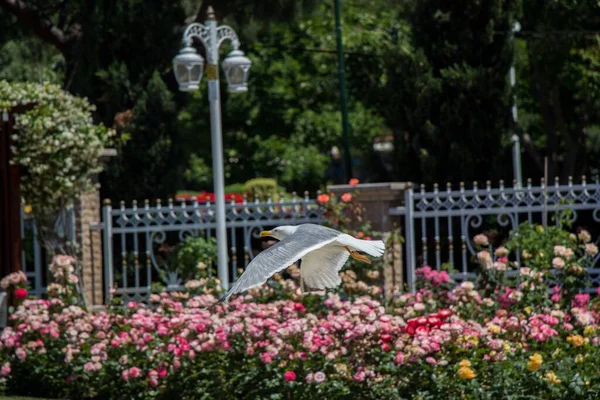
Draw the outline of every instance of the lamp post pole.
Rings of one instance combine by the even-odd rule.
[[[251,62],[239,49],[239,40],[234,30],[228,26],[217,26],[213,9],[209,7],[207,11],[207,20],[204,25],[195,23],[188,26],[183,35],[183,40],[186,45],[173,60],[175,74],[181,91],[191,91],[198,90],[203,70],[204,60],[193,47],[193,40],[198,39],[205,46],[207,59],[206,72],[208,83],[208,94],[210,109],[213,179],[214,183],[216,234],[218,253],[218,276],[224,289],[229,289],[229,278],[224,183],[223,143],[222,138],[219,77],[218,68],[219,56],[218,52],[221,44],[226,40],[230,40],[233,50],[222,63],[228,83],[228,91],[235,93],[247,92],[247,78]]]
[[[343,140],[345,167],[345,176],[346,184],[352,177],[352,161],[349,142],[349,130],[350,132],[349,122],[347,100],[346,81],[343,48],[343,44],[341,24],[341,7],[340,0],[334,0],[335,15],[335,19],[337,42],[338,68],[338,74],[340,89],[340,99],[342,116]]]
[[[522,168],[521,159],[520,138],[516,133],[512,135],[511,140],[513,144],[512,152],[513,158],[513,167],[514,179],[518,188],[522,188]],[[513,91],[513,95],[512,116],[514,129],[518,129],[517,120],[518,122],[518,114],[516,94],[514,93],[516,82],[516,72],[514,64],[514,55],[513,58],[513,64],[510,68],[509,75],[510,84]],[[520,24],[516,21],[510,34],[514,44],[514,33],[520,31]]]
[[[217,23],[211,8],[209,12],[206,24],[209,30],[210,39],[207,53],[208,63],[206,71],[208,82],[208,93],[210,108],[213,177],[214,185],[216,213],[215,217],[216,221],[216,233],[218,253],[218,275],[224,289],[228,291],[229,283],[229,276],[227,262],[228,258],[225,211],[224,172],[221,117],[220,98],[220,92],[218,68],[218,58]]]

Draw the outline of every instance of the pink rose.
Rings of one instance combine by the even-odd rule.
[[[326,379],[326,374],[321,371],[317,371],[319,372],[314,373],[314,382],[319,383],[321,383],[325,381]]]
[[[401,365],[405,362],[405,357],[404,353],[400,352],[398,352],[395,358],[395,360],[396,364]]]
[[[130,378],[138,378],[141,374],[141,370],[137,367],[132,367],[128,370],[129,372],[128,374]]]
[[[358,371],[353,377],[354,381],[358,382],[362,382],[365,380],[366,376],[365,372],[363,371]]]
[[[286,371],[284,375],[284,377],[285,381],[290,382],[294,381],[296,380],[296,376],[295,372],[291,371]]]
[[[27,355],[26,351],[22,348],[17,348],[17,349],[15,352],[16,355],[20,361],[24,361],[26,359]]]
[[[2,376],[6,376],[10,374],[11,372],[11,367],[9,362],[5,362],[2,366],[0,372]]]
[[[260,357],[261,357],[261,361],[266,364],[269,364],[273,362],[271,355],[267,353],[262,353]]]

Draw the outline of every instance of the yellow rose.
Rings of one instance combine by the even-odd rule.
[[[543,233],[544,231],[544,227],[542,225],[538,225],[536,228],[536,231],[539,233]]]
[[[566,338],[567,342],[572,344],[573,346],[577,347],[582,346],[585,342],[584,338],[580,335],[572,335]]]
[[[500,327],[494,324],[491,324],[488,329],[491,333],[496,334],[500,333],[501,331]]]
[[[531,312],[531,308],[532,307],[528,306],[524,308],[524,311],[529,315]]]
[[[592,336],[596,333],[596,329],[593,326],[589,325],[585,327],[584,331],[584,335],[587,337]]]
[[[575,359],[575,362],[578,363],[582,363],[584,359],[584,357],[580,354],[578,354]]]
[[[31,205],[25,205],[24,207],[24,211],[26,214],[30,214],[32,212],[32,208]]]
[[[543,362],[543,358],[539,353],[535,353],[535,354],[529,357],[529,360],[527,364],[527,369],[532,372],[536,372],[541,366]]]
[[[463,361],[460,361],[458,365],[461,367],[470,367],[472,365],[470,361],[465,359],[461,360]]]
[[[471,368],[467,367],[461,367],[458,371],[458,373],[459,377],[463,379],[470,380],[474,378],[475,377],[475,373]]]
[[[561,382],[561,381],[556,375],[553,371],[550,371],[545,374],[545,380],[549,383],[554,385],[562,383]]]

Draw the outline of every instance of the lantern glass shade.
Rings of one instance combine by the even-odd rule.
[[[173,60],[173,66],[176,79],[179,85],[179,89],[182,91],[191,91],[198,90],[200,82],[202,78],[204,64],[204,60],[193,47],[188,46],[182,49],[178,55]]]
[[[245,57],[243,52],[239,50],[234,50],[228,54],[228,55],[222,63],[224,71],[228,84],[228,91],[232,93],[239,93],[247,91],[247,84],[251,62],[247,57]]]

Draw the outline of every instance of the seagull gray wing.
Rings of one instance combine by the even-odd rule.
[[[223,300],[227,300],[231,295],[243,292],[251,288],[264,284],[269,277],[286,268],[309,253],[322,247],[336,240],[342,234],[332,229],[312,224],[305,224],[299,226],[297,230],[291,235],[260,253],[249,263],[244,272],[227,293]]]

